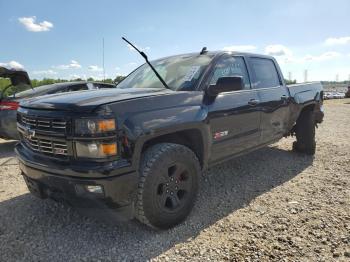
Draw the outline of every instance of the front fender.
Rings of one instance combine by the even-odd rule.
[[[206,108],[198,105],[191,106],[168,108],[160,110],[141,112],[139,112],[127,118],[123,124],[123,128],[129,141],[132,143],[132,166],[136,169],[138,168],[142,151],[143,145],[151,139],[161,136],[187,130],[194,129],[198,130],[202,136],[204,149],[204,152],[208,152],[208,139],[210,132],[209,127],[206,123],[207,114],[208,112]],[[208,158],[206,153],[204,159]]]

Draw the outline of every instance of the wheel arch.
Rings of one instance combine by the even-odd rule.
[[[183,145],[187,147],[193,151],[197,157],[200,163],[202,170],[206,166],[207,160],[207,145],[204,141],[203,133],[200,129],[196,128],[192,128],[169,133],[164,134],[149,138],[145,140],[142,146],[140,153],[142,155],[147,149],[156,144],[163,143],[171,143]]]

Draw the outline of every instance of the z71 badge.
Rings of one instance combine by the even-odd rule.
[[[217,139],[219,139],[223,137],[228,135],[228,131],[226,130],[227,131],[223,131],[214,133],[214,137],[215,141]]]

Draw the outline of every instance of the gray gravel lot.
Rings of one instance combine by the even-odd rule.
[[[169,231],[155,232],[135,222],[112,224],[106,224],[82,216],[67,206],[48,200],[43,201],[30,195],[21,177],[13,152],[15,142],[0,140],[0,261],[142,261],[146,260],[163,261],[219,261],[350,261],[350,99],[326,101],[325,107],[326,113],[325,121],[317,130],[317,151],[314,157],[301,155],[291,152],[293,138],[283,139],[275,144],[245,156],[240,157],[211,169],[201,183],[200,195],[194,210],[186,222]]]

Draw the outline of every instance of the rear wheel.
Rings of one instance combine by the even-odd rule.
[[[296,135],[297,141],[293,143],[293,150],[311,155],[315,154],[316,147],[315,134],[315,122],[314,113],[312,110],[308,110],[301,113],[296,123],[295,131]]]
[[[136,207],[136,215],[138,220],[143,223],[155,228],[164,229],[170,228],[182,222],[189,214],[193,207],[198,189],[198,185],[201,168],[198,160],[195,154],[188,148],[182,145],[167,143],[162,143],[151,147],[144,153],[142,163],[140,169],[140,179],[138,187],[138,191]]]

